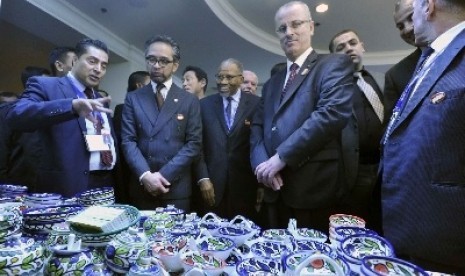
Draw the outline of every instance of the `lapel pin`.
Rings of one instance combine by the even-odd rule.
[[[244,123],[246,126],[250,126],[251,122],[250,121],[246,119],[244,122]]]
[[[183,120],[184,119],[184,115],[182,114],[177,114],[177,120]]]
[[[175,97],[174,102],[177,103],[178,101],[177,97],[176,99]]]
[[[440,103],[445,99],[446,95],[444,92],[436,92],[431,95],[430,100],[432,104],[438,104]]]
[[[309,70],[310,69],[306,68],[302,71],[301,75],[303,76],[308,74]]]

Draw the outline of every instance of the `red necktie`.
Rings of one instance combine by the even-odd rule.
[[[100,151],[100,155],[101,163],[106,166],[111,166],[113,159],[112,153],[111,150],[107,150],[109,151]],[[96,132],[97,135],[101,135],[101,131],[103,127],[103,121],[102,123],[103,118],[100,116],[98,116],[96,121],[97,121],[94,125]],[[92,89],[86,87],[85,91],[84,89],[84,94],[86,95],[88,99],[93,99],[94,95]],[[108,135],[110,134],[105,134]]]
[[[295,63],[293,63],[290,67],[290,74],[287,80],[283,90],[282,91],[280,99],[280,101],[281,103],[283,99],[287,91],[287,90],[290,86],[294,79],[297,74],[299,67],[299,65]]]
[[[156,91],[156,95],[157,105],[159,109],[159,111],[162,107],[164,103],[164,99],[162,94],[161,91],[165,86],[164,84],[160,83],[161,84],[157,84]]]

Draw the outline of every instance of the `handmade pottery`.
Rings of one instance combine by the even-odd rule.
[[[43,267],[44,262],[43,249],[42,245],[40,243],[36,243],[33,239],[21,237],[20,235],[15,235],[10,237],[5,241],[0,244],[0,275],[33,275],[39,272]]]
[[[281,261],[276,260],[268,258],[249,258],[243,260],[237,264],[236,268],[236,272],[241,276],[257,275],[264,276],[274,276],[282,274],[282,268]]]
[[[183,257],[183,267],[185,272],[188,272],[194,268],[194,267],[200,269],[204,273],[210,276],[218,276],[223,272],[225,265],[224,261],[213,256],[199,253],[197,252],[187,252]]]
[[[419,267],[413,264],[403,260],[395,258],[390,257],[370,256],[362,258],[361,275],[370,276],[394,275],[415,276],[428,276],[429,274]]]

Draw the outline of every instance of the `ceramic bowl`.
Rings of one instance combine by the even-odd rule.
[[[323,243],[327,241],[328,237],[326,234],[321,231],[315,230],[316,229],[302,228],[297,228],[295,232],[293,234],[292,232],[293,236],[296,240],[310,240],[317,241]]]
[[[225,261],[225,265],[224,272],[228,274],[226,275],[234,275],[236,272],[236,267],[242,260],[242,254],[237,250],[233,250]]]
[[[5,193],[26,193],[28,189],[28,187],[26,186],[17,185],[9,184],[0,184],[0,192]]]
[[[47,207],[33,208],[25,209],[23,212],[23,220],[26,224],[31,223],[42,223],[52,221],[50,222],[63,221],[70,216],[75,215],[83,210],[83,207],[78,205],[64,205],[62,206]]]
[[[413,264],[400,259],[388,257],[372,256],[367,256],[362,259],[362,265],[361,269],[362,275],[371,276],[395,275],[414,276],[428,276],[429,274],[419,267]]]
[[[136,224],[140,220],[140,215],[138,209],[132,206],[128,205],[120,205],[116,204],[114,205],[110,205],[109,207],[125,209],[129,218],[129,223],[124,225],[120,225],[119,229],[116,229],[115,231],[99,233],[85,233],[71,225],[70,224],[70,229],[72,233],[76,234],[76,235],[81,241],[83,246],[92,247],[104,247],[121,232]]]
[[[333,214],[335,215],[331,215],[329,219],[330,223],[330,228],[334,229],[338,227],[345,226],[351,226],[355,227],[364,228],[365,226],[365,220],[357,216],[345,214]]]
[[[145,256],[138,259],[137,260],[131,267],[129,271],[128,276],[157,276],[162,275],[162,273],[160,267],[151,263],[151,259],[149,256]]]
[[[1,267],[11,267],[16,266],[22,264],[26,264],[30,263],[39,258],[43,258],[43,248],[40,243],[36,243],[34,239],[21,237],[20,235],[16,235],[11,237],[4,242],[0,243],[0,261]]]
[[[216,237],[213,236],[209,237],[205,237],[200,239],[196,241],[197,247],[200,252],[207,255],[211,255],[219,259],[224,260],[228,258],[233,248],[236,246],[232,239],[223,237]]]
[[[153,236],[159,236],[161,233],[162,237],[160,238],[166,237],[167,240],[170,236],[166,235],[170,230],[172,228],[175,226],[173,221],[169,215],[164,216],[154,215],[155,216],[150,216],[144,221],[143,225],[143,229],[146,235],[150,238],[155,240],[159,240],[159,239],[155,237],[150,237]]]
[[[95,206],[104,206],[111,205],[115,203],[115,198],[113,197],[108,197],[110,198],[106,198],[95,200],[88,200],[78,199],[79,204],[86,207]]]
[[[238,225],[230,225],[232,226],[220,227],[218,230],[218,236],[229,238],[233,240],[237,247],[245,243],[244,242],[250,238],[255,234],[252,230],[242,226]]]
[[[289,242],[292,236],[290,232],[288,230],[284,229],[267,229],[262,232],[261,237],[266,240],[268,241],[281,242]]]
[[[340,257],[336,256],[331,257],[323,253],[326,256],[330,258],[333,262],[323,259],[318,258],[312,261],[302,269],[299,275],[333,275],[337,272],[334,264],[339,266],[342,270],[344,275],[350,275],[350,268],[348,264]],[[298,251],[291,254],[285,258],[283,263],[286,274],[284,275],[295,275],[296,270],[299,265],[306,259],[311,256],[315,256],[315,254],[322,254],[317,251]]]
[[[92,256],[89,250],[73,250],[71,251],[57,247],[53,249],[53,253],[49,260],[46,263],[44,269],[44,276],[67,275],[82,275],[86,269],[88,267],[92,265]]]
[[[250,258],[243,260],[237,264],[236,268],[236,272],[241,276],[257,275],[264,276],[274,276],[282,274],[282,266],[280,261],[272,259],[266,258]]]
[[[104,199],[112,197],[114,198],[114,191],[112,187],[104,187],[100,188],[97,188],[85,191],[81,193],[78,193],[75,197],[81,200],[85,200],[90,201]]]
[[[275,242],[263,241],[261,242],[256,242],[251,245],[251,251],[254,256],[257,257],[276,259],[278,260],[292,251],[292,248],[289,248],[288,245],[284,244],[285,243]]]
[[[160,208],[162,207],[156,209],[156,212],[161,213],[163,213],[171,215],[175,215],[184,214],[184,210],[177,208],[173,205],[166,205],[168,206],[164,208]]]
[[[328,244],[315,241],[307,240],[303,240],[305,241],[295,241],[294,246],[295,246],[294,251],[318,251],[326,255],[330,256],[334,256],[337,254],[336,253]]]
[[[192,268],[197,267],[204,271],[207,275],[216,276],[220,275],[224,271],[225,264],[223,260],[210,255],[201,254],[197,252],[189,252],[184,255],[182,261],[183,267],[185,272],[189,272]]]
[[[152,245],[152,251],[154,255],[158,257],[168,272],[178,272],[183,269],[181,252],[185,248],[186,244],[180,244],[179,246],[174,244],[161,242],[157,242]]]
[[[83,275],[86,276],[112,276],[114,275],[113,271],[112,271],[102,263],[95,264],[95,263],[91,265],[86,267],[86,268]]]
[[[216,214],[212,213],[206,213],[202,218],[199,224],[201,228],[204,228],[208,230],[212,236],[214,236],[218,234],[218,229],[221,227],[229,225],[229,222],[226,220],[217,216]]]
[[[31,223],[33,222],[29,222],[23,221],[22,226],[23,231],[30,233],[40,234],[47,235],[52,232],[53,227],[57,224],[63,223],[65,221],[63,220],[58,220],[56,221],[37,222]]]
[[[352,271],[359,273],[362,258],[366,256],[370,256],[374,255],[379,256],[394,257],[394,250],[391,244],[385,239],[379,236],[371,235],[367,235],[357,234],[346,237],[341,243],[339,247],[340,253],[350,266]]]

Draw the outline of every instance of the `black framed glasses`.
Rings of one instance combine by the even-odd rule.
[[[222,75],[216,74],[215,77],[218,82],[220,82],[224,79],[225,79],[229,82],[233,79],[237,77],[241,76],[243,75]]]
[[[155,66],[158,62],[158,64],[160,67],[164,67],[168,65],[169,64],[174,62],[174,60],[170,60],[167,58],[163,57],[147,56],[145,59],[148,64],[152,66]]]
[[[294,20],[287,24],[280,25],[276,30],[277,33],[280,34],[285,34],[287,30],[287,28],[290,28],[294,30],[297,29],[305,23],[310,22],[312,21],[310,20]]]

